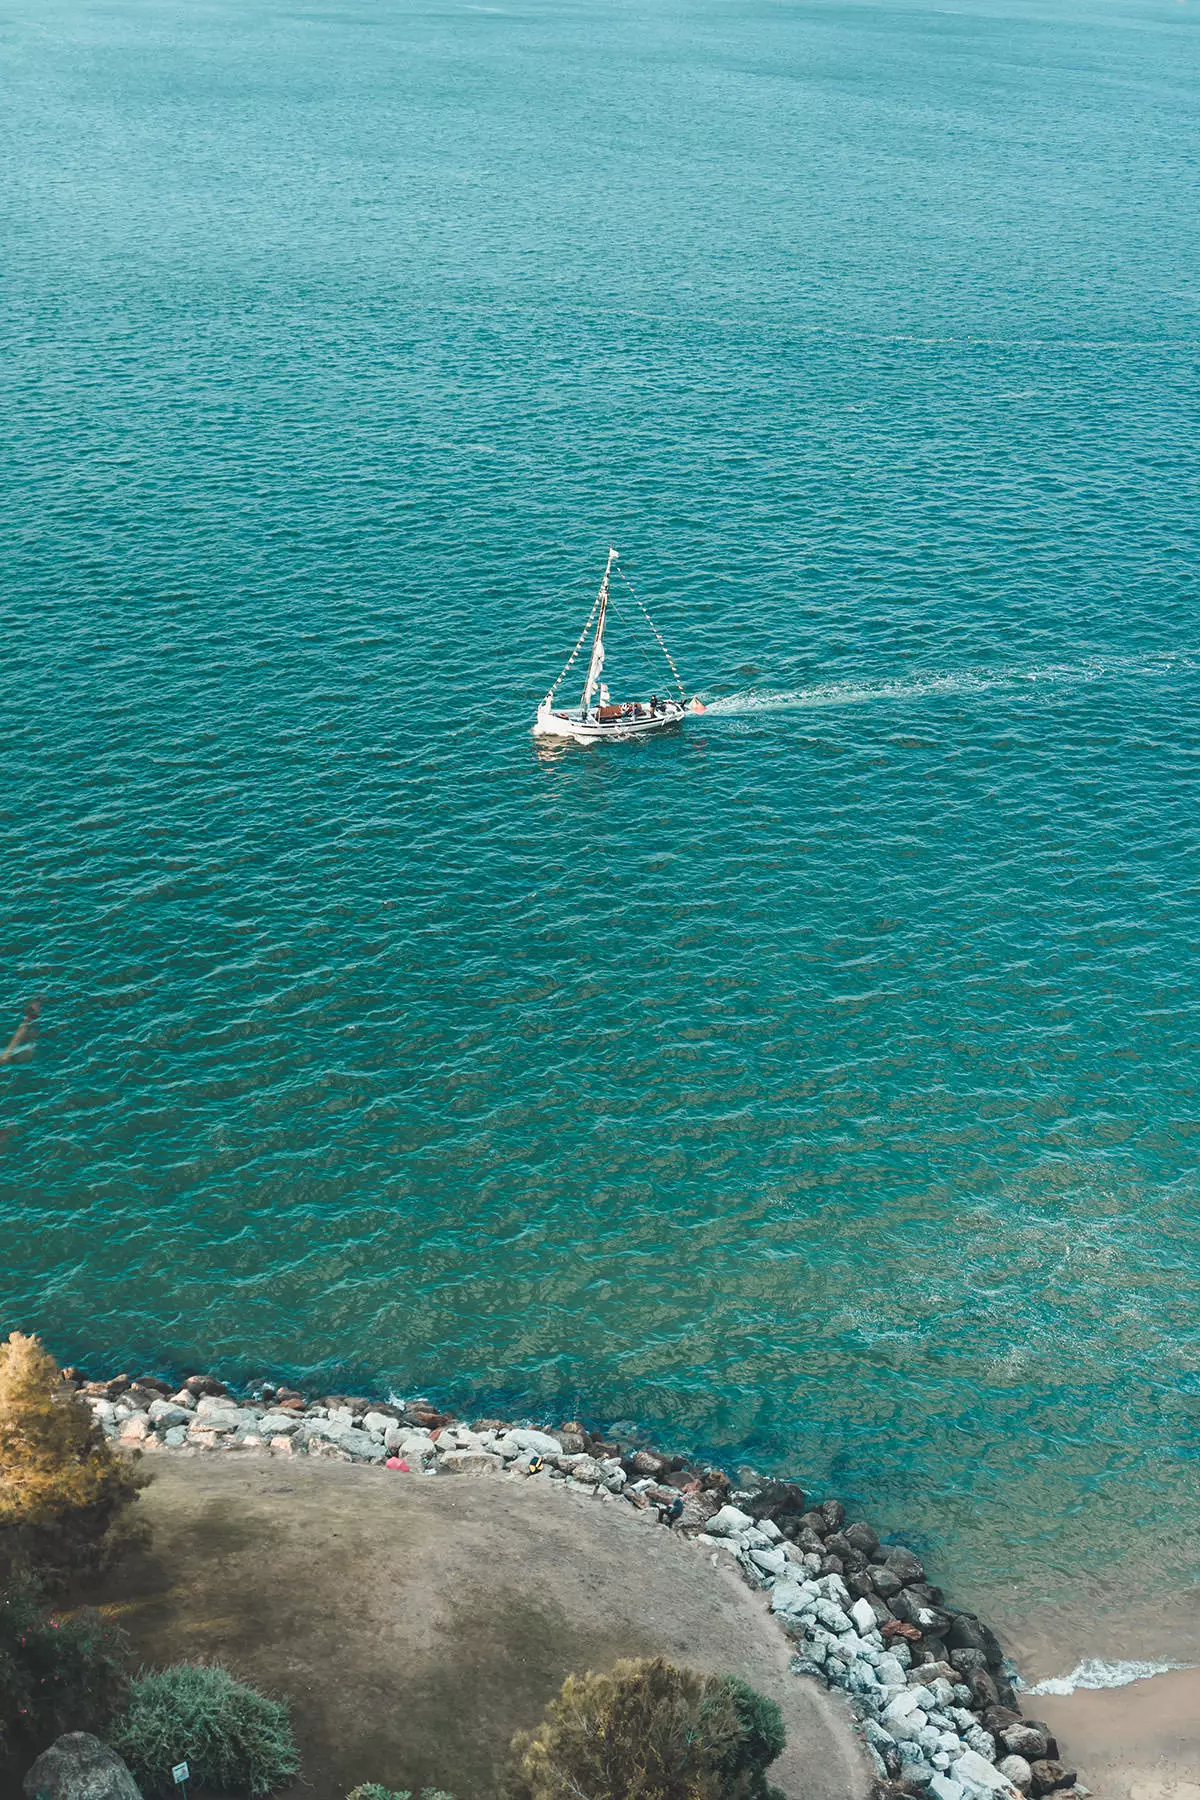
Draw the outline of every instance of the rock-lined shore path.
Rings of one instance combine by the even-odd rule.
[[[165,1457],[284,1464],[329,1462],[376,1467],[390,1499],[446,1492],[419,1477],[476,1476],[515,1484],[554,1503],[556,1489],[577,1502],[598,1531],[604,1515],[643,1525],[655,1547],[679,1538],[680,1570],[703,1568],[709,1582],[736,1575],[756,1593],[763,1627],[784,1657],[792,1694],[823,1700],[817,1759],[827,1772],[818,1791],[807,1753],[785,1791],[855,1796],[873,1783],[880,1800],[929,1796],[929,1800],[1080,1799],[1089,1792],[1062,1762],[1048,1726],[1022,1716],[1000,1645],[982,1620],[947,1601],[908,1547],[883,1544],[867,1523],[848,1522],[841,1502],[828,1499],[814,1507],[794,1484],[775,1482],[735,1493],[726,1474],[622,1439],[618,1429],[606,1437],[572,1423],[551,1430],[492,1419],[465,1424],[422,1400],[386,1404],[340,1395],[314,1402],[287,1388],[261,1387],[240,1398],[211,1376],[193,1376],[177,1390],[151,1377],[90,1382],[69,1371],[111,1441]],[[720,1660],[721,1644],[680,1645],[673,1653],[704,1666]],[[835,1739],[852,1714],[859,1737],[858,1759]],[[806,1720],[801,1735],[812,1742],[813,1719]],[[840,1713],[828,1689],[844,1697]]]

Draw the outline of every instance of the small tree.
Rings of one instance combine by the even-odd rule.
[[[502,1778],[503,1800],[766,1800],[765,1767],[782,1749],[783,1733],[779,1708],[741,1683],[702,1674],[658,1660],[618,1662],[611,1673],[568,1677],[538,1730],[515,1736]]]
[[[22,1555],[50,1576],[95,1572],[109,1560],[115,1545],[113,1526],[148,1478],[112,1452],[84,1404],[64,1383],[57,1364],[36,1339],[14,1332],[0,1348],[0,1546],[10,1567]]]

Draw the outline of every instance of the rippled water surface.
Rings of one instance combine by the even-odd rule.
[[[0,123],[3,1009],[45,996],[37,1050],[1,1069],[3,1317],[42,1329],[62,1357],[429,1390],[459,1403],[633,1417],[682,1446],[806,1472],[916,1535],[960,1593],[1100,1600],[1115,1574],[1193,1576],[1200,1416],[1195,1076],[1200,322],[1196,8],[1161,0],[848,5],[668,0],[441,7],[395,0],[0,0],[5,99]],[[538,753],[531,714],[582,625],[611,541],[708,713],[659,742]],[[626,604],[612,636],[614,688],[638,618]]]

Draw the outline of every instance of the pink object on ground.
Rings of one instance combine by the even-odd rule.
[[[387,1468],[400,1472],[411,1472],[410,1467],[407,1462],[397,1456],[392,1456],[387,1459],[385,1465]]]

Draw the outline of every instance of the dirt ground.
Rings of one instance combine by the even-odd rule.
[[[92,1597],[128,1630],[139,1656],[154,1664],[187,1658],[217,1659],[272,1693],[290,1698],[305,1768],[294,1800],[341,1800],[359,1781],[376,1780],[397,1788],[441,1787],[461,1800],[484,1800],[512,1732],[536,1722],[567,1672],[607,1668],[618,1656],[663,1654],[709,1671],[737,1673],[782,1704],[790,1743],[771,1776],[792,1800],[866,1800],[871,1778],[841,1698],[787,1674],[788,1646],[758,1597],[704,1551],[620,1504],[497,1477],[420,1477],[332,1462],[203,1456],[156,1456],[153,1482],[139,1504],[154,1533],[150,1549],[125,1564],[111,1587]]]

